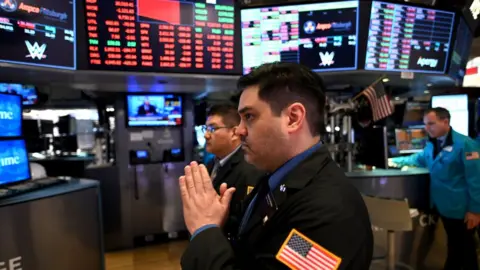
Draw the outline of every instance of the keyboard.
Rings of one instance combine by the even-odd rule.
[[[14,196],[46,188],[51,186],[63,184],[68,182],[68,180],[62,179],[55,177],[48,177],[46,178],[38,179],[15,185],[9,186],[4,188],[0,188],[0,200],[3,199]]]

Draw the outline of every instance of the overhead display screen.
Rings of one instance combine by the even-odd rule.
[[[264,63],[269,63],[279,61],[300,63],[307,66],[316,72],[327,71],[353,70],[357,68],[358,1],[339,1],[341,2],[318,3],[279,6],[245,9],[241,11],[242,38],[243,70],[244,74],[248,73],[254,68]]]
[[[466,67],[470,53],[471,48],[473,39],[473,35],[470,29],[464,20],[461,17],[456,31],[456,36],[454,48],[451,57],[450,67],[448,72],[451,77],[455,80],[458,85],[461,85],[466,72]]]
[[[75,12],[75,1],[71,0],[0,0],[0,61],[19,64],[24,64],[55,68],[72,69],[76,69]]]
[[[168,94],[169,95],[150,95],[146,94],[144,95],[127,95],[127,108],[128,106],[127,123],[127,127],[149,127],[172,126],[178,126],[182,125],[183,119],[182,104],[182,100],[181,96]]]
[[[89,66],[91,69],[112,70],[171,72],[238,74],[240,66],[235,60],[234,39],[234,23],[235,17],[233,0],[174,1],[160,0],[118,0],[114,1],[86,0],[86,17]]]
[[[446,65],[449,53],[451,38],[455,17],[455,13],[420,7],[373,1],[372,5],[366,56],[365,70],[371,70],[394,71],[407,71],[427,73],[444,73],[446,70]]]

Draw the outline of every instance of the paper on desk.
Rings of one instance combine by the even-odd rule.
[[[410,217],[413,218],[419,216],[419,212],[418,209],[409,209],[410,213]]]

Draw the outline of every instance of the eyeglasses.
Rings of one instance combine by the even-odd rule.
[[[210,133],[213,133],[218,130],[221,129],[225,128],[229,128],[231,127],[223,126],[219,127],[211,126],[202,126],[202,130],[205,134],[206,132]]]

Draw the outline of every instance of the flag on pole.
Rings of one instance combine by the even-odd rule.
[[[393,109],[388,96],[387,95],[383,85],[380,81],[377,84],[371,85],[361,92],[360,94],[365,96],[370,104],[374,122],[379,120],[387,117],[393,113]]]
[[[286,265],[291,269],[300,270],[314,269],[333,270],[337,269],[341,263],[341,259],[296,230],[294,228],[287,238],[276,256],[277,259]]]

